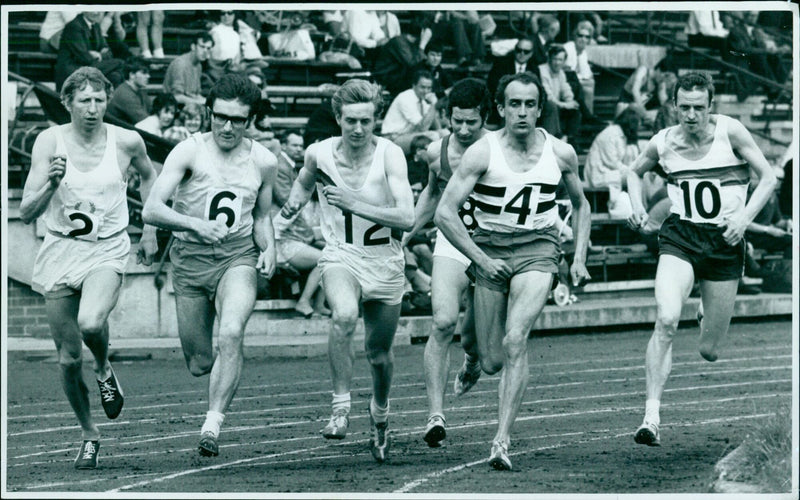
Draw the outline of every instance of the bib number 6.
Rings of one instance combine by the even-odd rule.
[[[217,220],[222,216],[229,230],[234,231],[239,227],[241,216],[242,199],[234,192],[227,190],[223,190],[212,194],[207,198],[206,211],[208,220]]]

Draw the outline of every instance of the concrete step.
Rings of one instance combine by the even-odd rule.
[[[547,304],[534,327],[535,331],[589,330],[611,326],[640,326],[651,327],[655,320],[656,308],[652,293],[636,297],[583,300],[564,307]],[[327,337],[330,327],[330,319],[303,319],[267,320],[263,311],[255,311],[248,324],[245,337],[246,357],[301,357],[324,356],[327,351]],[[116,335],[112,324],[110,348],[112,354],[130,357],[142,356],[183,359],[178,335],[147,338],[141,336],[125,338]],[[764,293],[757,295],[740,295],[736,297],[734,318],[771,316],[787,316],[792,314],[792,295]],[[424,341],[431,330],[432,320],[430,316],[401,317],[395,341],[395,346],[405,346]],[[5,341],[9,356],[45,356],[53,350],[52,339],[10,337]],[[681,320],[694,321],[700,299],[690,298],[683,309]],[[363,321],[359,320],[354,340],[356,346],[363,345]]]

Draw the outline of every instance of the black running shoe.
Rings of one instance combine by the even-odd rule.
[[[370,408],[369,412],[370,420],[370,431],[371,435],[370,442],[370,451],[377,462],[384,463],[387,457],[390,446],[388,426],[388,421],[380,423],[376,423],[373,419]]]
[[[88,470],[97,468],[99,447],[99,441],[95,440],[84,440],[74,463],[74,468],[81,470]]]
[[[109,419],[115,419],[121,412],[124,402],[123,391],[116,378],[112,367],[110,377],[104,381],[97,381],[100,390],[102,406],[106,414]]]
[[[199,444],[198,449],[200,455],[205,457],[218,456],[219,450],[218,446],[217,439],[214,435],[208,432],[202,434]]]

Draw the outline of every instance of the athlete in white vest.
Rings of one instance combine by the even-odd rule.
[[[733,312],[739,279],[742,275],[746,246],[743,238],[745,230],[765,204],[777,181],[769,165],[748,131],[740,122],[727,116],[710,114],[715,90],[711,78],[702,73],[689,73],[679,78],[672,96],[680,124],[664,129],[654,136],[632,167],[627,179],[633,210],[628,223],[635,229],[643,228],[648,217],[642,202],[641,177],[658,164],[662,165],[667,177],[671,214],[664,222],[659,232],[659,257],[655,282],[657,317],[653,334],[647,346],[646,359],[646,400],[644,421],[634,434],[635,442],[652,446],[660,445],[660,399],[671,369],[673,338],[680,318],[683,304],[688,297],[695,280],[699,280],[704,316],[701,320],[699,351],[704,360],[715,361],[718,356],[718,344],[727,332]],[[761,180],[747,203],[746,198],[749,180],[749,168],[753,169]]]
[[[463,296],[466,307],[460,330],[461,344],[465,352],[463,363],[455,378],[454,391],[457,396],[464,394],[476,383],[481,373],[476,341],[473,314],[473,289],[465,272],[470,264],[469,259],[456,249],[441,232],[437,229],[431,279],[432,316],[432,329],[425,346],[424,357],[425,382],[429,408],[428,418],[423,437],[430,447],[438,447],[446,435],[446,422],[443,410],[443,402],[449,364],[449,348],[455,331]],[[464,151],[487,133],[483,126],[490,109],[491,98],[484,82],[468,77],[455,83],[448,97],[448,109],[452,134],[430,144],[426,152],[429,169],[429,179],[415,207],[415,227],[403,237],[407,241],[432,220],[435,210],[447,183],[460,164]],[[471,199],[461,209],[462,221],[470,232],[475,228],[474,209]]]
[[[81,426],[83,442],[75,463],[77,469],[94,469],[97,465],[100,433],[91,416],[88,393],[81,371],[82,340],[95,357],[94,369],[100,390],[102,405],[107,416],[113,419],[120,414],[124,401],[122,389],[108,360],[108,317],[118,299],[121,282],[129,257],[130,241],[128,236],[127,171],[130,166],[141,176],[140,192],[142,200],[146,200],[156,175],[139,133],[102,123],[112,85],[95,67],[81,67],[66,79],[61,92],[62,101],[70,115],[70,123],[51,127],[39,134],[33,146],[30,172],[25,185],[20,210],[21,219],[29,224],[42,214],[47,232],[34,264],[32,283],[34,289],[44,294],[51,333],[57,346],[63,388]],[[145,226],[141,239],[138,260],[148,266],[157,250],[154,227]]]
[[[573,225],[576,249],[570,273],[575,285],[589,278],[585,263],[590,227],[589,205],[583,194],[577,171],[577,157],[572,147],[534,126],[544,103],[544,91],[538,78],[530,72],[504,76],[500,81],[495,98],[500,115],[505,119],[504,128],[487,134],[466,151],[445,190],[435,216],[435,222],[450,242],[472,262],[469,270],[475,277],[475,327],[481,365],[485,373],[492,374],[504,368],[499,386],[499,424],[492,445],[489,464],[497,470],[510,470],[512,466],[508,454],[510,431],[519,409],[528,380],[527,338],[547,299],[554,274],[558,272],[560,245],[555,191],[559,182],[564,182],[574,209]],[[476,228],[471,240],[458,211],[470,195],[473,199]]]
[[[321,434],[328,439],[343,439],[349,426],[350,390],[354,357],[351,345],[359,314],[359,304],[363,305],[365,332],[365,348],[373,377],[372,398],[369,405],[371,439],[369,448],[377,462],[385,462],[389,447],[388,418],[390,389],[393,367],[392,344],[399,317],[404,286],[404,258],[401,246],[402,231],[410,229],[414,222],[413,196],[407,178],[405,158],[400,148],[388,140],[373,136],[375,121],[381,105],[380,87],[363,80],[354,79],[346,81],[333,96],[332,103],[335,116],[343,134],[309,146],[303,166],[294,184],[289,198],[276,221],[282,218],[289,222],[309,199],[315,186],[320,194],[321,228],[326,244],[319,262],[324,290],[332,312],[332,327],[328,346],[333,382],[332,416]]]
[[[268,278],[274,273],[276,258],[273,229],[269,213],[277,164],[277,158],[259,143],[243,136],[255,113],[255,107],[260,98],[260,90],[245,76],[229,74],[222,77],[211,90],[207,100],[211,116],[211,132],[195,134],[178,144],[168,156],[143,211],[144,220],[160,227],[174,231],[175,239],[170,251],[179,335],[187,367],[194,377],[209,374],[209,404],[205,421],[200,431],[199,452],[201,456],[218,456],[218,438],[225,414],[236,392],[243,367],[243,341],[245,327],[255,305],[257,272]],[[213,337],[215,311],[219,321],[217,352],[215,357]],[[174,195],[172,208],[165,204]]]

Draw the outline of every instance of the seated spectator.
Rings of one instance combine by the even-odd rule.
[[[426,151],[428,146],[433,142],[431,138],[427,136],[421,135],[414,138],[410,144],[410,152],[407,158],[407,170],[409,183],[413,190],[415,185],[419,184],[420,190],[424,188],[428,180],[428,163],[426,157]]]
[[[283,30],[267,35],[269,52],[271,56],[297,61],[312,60],[316,58],[316,49],[312,40],[307,26],[305,13],[301,12],[294,12],[289,19],[289,25]],[[240,35],[244,35],[246,27],[240,21],[239,30]],[[247,59],[251,59],[250,64],[254,62],[255,57],[247,57]]]
[[[392,102],[383,120],[381,134],[401,147],[407,155],[410,151],[410,145],[412,140],[420,135],[427,136],[433,140],[437,140],[448,133],[447,129],[442,127],[439,120],[436,95],[432,91],[432,75],[423,69],[415,73],[412,88],[401,92]]]
[[[732,11],[723,13],[723,18],[729,31],[727,42],[728,50],[723,53],[723,59],[739,66],[765,78],[781,84],[785,82],[790,73],[783,65],[778,48],[774,44],[770,45],[766,40],[762,31],[749,22],[757,19],[758,11],[744,12]],[[770,86],[766,86],[744,75],[738,77],[738,84],[742,87],[736,92],[741,100],[754,93],[759,87],[763,87],[766,94],[770,97],[775,97],[779,91]]]
[[[352,9],[345,12],[343,22],[342,29],[364,53],[372,53],[373,57],[367,56],[369,60],[374,59],[374,52],[376,48],[382,46],[392,38],[401,34],[398,20],[394,14],[383,11],[384,22],[382,22],[376,10]]]
[[[137,19],[136,36],[140,51],[141,57],[148,59],[153,57],[158,58],[164,58],[165,56],[163,49],[163,27],[165,16],[164,10],[146,10],[137,12]],[[150,46],[151,41],[153,50],[151,53]]]
[[[547,53],[547,49],[554,41],[560,32],[560,21],[554,16],[547,13],[536,18],[532,18],[532,25],[534,22],[536,28],[531,39],[533,43],[533,48],[532,57],[534,65],[538,66],[547,62],[548,58]]]
[[[143,120],[150,114],[150,103],[146,88],[150,77],[149,67],[143,61],[136,59],[130,59],[125,64],[123,70],[126,80],[116,87],[107,105],[107,113],[111,116],[129,123],[134,124]]]
[[[455,48],[458,66],[463,66],[482,63],[486,53],[484,37],[479,22],[478,12],[473,10],[459,11],[453,10],[451,11],[437,11],[428,27],[431,31],[431,38],[429,43],[435,43],[439,45],[449,45]]]
[[[209,129],[205,113],[205,107],[192,103],[184,106],[181,110],[179,116],[182,126],[185,127],[189,134],[194,134],[200,132],[205,132]]]
[[[335,37],[342,33],[344,17],[341,10],[327,10],[322,12],[322,22],[325,30],[330,37]]]
[[[432,41],[424,48],[425,58],[414,67],[414,71],[423,70],[430,72],[433,78],[433,91],[439,100],[443,98],[452,86],[453,81],[448,71],[444,70],[441,65],[443,53],[443,46],[438,42]]]
[[[208,61],[208,73],[215,82],[218,79],[224,74],[228,72],[237,72],[245,69],[242,63],[241,40],[239,34],[236,30],[236,13],[232,10],[224,10],[219,12],[219,21],[209,32],[213,40],[213,44]]]
[[[562,139],[572,144],[577,150],[576,142],[581,124],[581,114],[579,108],[579,104],[576,100],[563,69],[566,58],[566,52],[562,45],[551,44],[548,50],[548,63],[539,65],[537,69],[548,100],[557,106],[559,113],[559,121],[563,135]]]
[[[152,113],[144,119],[135,124],[136,128],[161,137],[164,137],[167,130],[174,125],[177,108],[177,103],[174,97],[168,94],[160,93],[154,99],[152,105]]]
[[[691,47],[703,47],[715,49],[722,51],[726,50],[728,31],[723,24],[721,20],[719,11],[713,10],[696,10],[690,12],[685,31],[687,35],[688,45]]]
[[[40,42],[40,51],[46,53],[57,54],[59,49],[61,37],[66,24],[73,20],[78,14],[78,12],[72,11],[48,11],[40,28],[39,36]]]
[[[625,83],[621,91],[615,111],[615,117],[632,103],[645,109],[645,119],[648,123],[652,123],[659,107],[668,102],[669,97],[667,93],[665,78],[666,73],[670,72],[675,73],[671,60],[668,55],[652,68],[642,65],[637,68]]]
[[[405,33],[392,38],[378,49],[372,72],[375,79],[381,85],[394,97],[411,86],[413,82],[414,69],[423,58],[418,42],[420,37],[411,33]]]
[[[784,175],[783,169],[775,166],[774,171],[779,181],[770,197],[765,205],[752,222],[747,227],[744,238],[756,248],[771,252],[783,252],[785,258],[792,258],[792,222],[790,218],[784,216],[780,209],[780,205],[778,195],[781,189]],[[758,184],[758,178],[754,176],[751,180],[748,190],[748,198]]]
[[[315,244],[315,234],[304,213],[307,207],[291,220],[284,219],[279,213],[280,209],[288,200],[292,185],[301,167],[304,156],[302,137],[295,132],[287,132],[282,138],[275,181],[273,185],[273,219],[274,223],[278,266],[287,267],[300,272],[308,272],[305,284],[294,310],[306,317],[311,317],[315,310],[312,304],[313,297],[320,290],[321,272],[317,265],[322,252]],[[324,309],[318,313],[325,314]]]
[[[60,91],[61,87],[68,76],[81,66],[92,66],[97,68],[107,77],[114,87],[118,86],[124,79],[122,68],[124,64],[122,60],[114,58],[101,30],[100,23],[104,17],[104,13],[97,11],[87,11],[79,14],[71,21],[65,25],[60,42],[54,74],[54,79],[57,91]]]
[[[628,195],[622,191],[624,180],[633,161],[637,158],[639,153],[638,138],[638,132],[642,117],[642,112],[638,107],[630,106],[617,116],[612,124],[608,125],[594,140],[586,157],[584,169],[584,176],[587,185],[594,188],[609,187],[609,215],[613,218],[627,218],[632,209]]]
[[[164,91],[174,97],[178,103],[185,105],[191,103],[205,106],[205,98],[202,94],[202,83],[203,63],[208,60],[210,52],[215,44],[210,34],[202,33],[192,42],[190,51],[177,57],[171,61],[165,74],[163,83]]]
[[[672,98],[674,94],[674,87],[677,82],[677,74],[669,72],[664,75],[664,85],[668,98],[659,108],[653,123],[653,132],[654,134],[663,129],[672,126],[677,125],[679,122],[677,111]]]
[[[566,58],[564,68],[569,81],[573,75],[582,90],[582,95],[578,99],[584,103],[589,113],[593,113],[593,106],[595,87],[595,82],[594,75],[588,60],[588,56],[586,49],[592,39],[594,31],[592,24],[588,21],[580,21],[573,33],[573,40],[566,42],[563,47],[566,52]],[[572,91],[578,96],[575,87]]]

